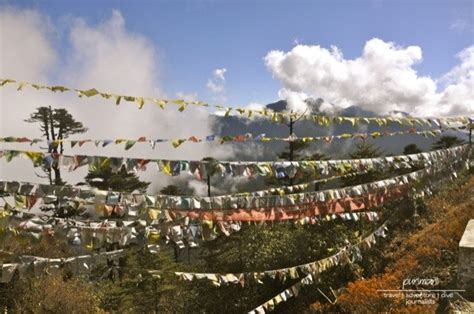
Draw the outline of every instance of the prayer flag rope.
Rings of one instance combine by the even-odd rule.
[[[162,197],[168,197],[175,198],[176,196],[161,194],[147,194],[137,191],[130,193],[109,190],[105,191],[93,187],[75,186],[62,186],[29,182],[22,181],[0,180],[0,193],[8,194],[13,193],[25,196],[25,199],[21,201],[21,207],[32,208],[36,203],[38,197],[43,196],[50,197],[52,203],[63,197],[67,198],[85,195],[85,198],[80,200],[86,203],[89,201],[93,201],[91,193],[118,195],[118,199],[129,196]],[[357,172],[350,172],[343,175],[337,175],[322,179],[318,179],[303,183],[293,185],[272,187],[267,189],[247,192],[240,192],[232,194],[219,195],[219,197],[253,196],[282,195],[302,192],[309,188],[314,188],[315,185],[324,184],[335,180],[352,177],[367,173],[366,171],[361,171]],[[116,201],[107,197],[106,204],[111,205],[115,205]]]
[[[109,260],[117,260],[125,254],[124,250],[116,250],[114,251],[104,252],[93,254],[62,258],[45,258],[41,257],[24,255],[25,256],[18,256],[19,262],[13,263],[2,263],[1,268],[2,273],[0,280],[1,283],[7,283],[11,281],[17,273],[20,279],[28,275],[33,275],[38,277],[44,274],[49,274],[54,273],[63,268],[65,268],[71,271],[75,274],[90,272],[91,267],[104,263]]]
[[[147,103],[156,105],[163,109],[169,105],[177,106],[179,112],[183,112],[188,106],[203,107],[210,107],[222,112],[224,112],[224,116],[228,116],[233,112],[249,118],[254,114],[269,118],[274,122],[284,122],[288,117],[296,118],[300,115],[295,112],[276,112],[265,108],[258,110],[243,108],[236,108],[220,105],[214,105],[198,101],[187,101],[182,99],[168,100],[151,97],[147,97],[120,95],[106,92],[101,92],[95,88],[87,89],[78,89],[62,86],[51,86],[23,81],[19,81],[12,79],[0,79],[0,87],[12,84],[16,85],[18,91],[24,90],[25,87],[30,87],[39,90],[47,90],[53,92],[73,92],[79,97],[92,97],[96,96],[101,97],[106,100],[113,100],[117,106],[123,101],[134,103],[141,109]],[[334,124],[348,123],[354,126],[360,123],[376,123],[380,126],[395,123],[412,126],[419,125],[434,126],[447,126],[459,123],[465,125],[469,123],[468,117],[421,118],[405,117],[401,118],[395,117],[346,117],[318,115],[309,114],[304,116],[305,120],[310,120],[322,126],[328,126]]]
[[[93,144],[97,147],[105,147],[113,144],[117,145],[124,144],[124,149],[129,150],[137,144],[148,144],[154,149],[158,143],[170,143],[174,148],[178,148],[184,143],[220,143],[218,144],[249,142],[269,142],[273,141],[294,142],[300,142],[309,143],[319,141],[323,141],[327,143],[331,143],[335,140],[343,140],[375,138],[408,135],[417,135],[425,137],[435,137],[440,135],[447,130],[457,130],[457,128],[450,128],[427,130],[420,131],[415,128],[410,128],[409,130],[392,132],[384,131],[377,131],[369,133],[346,133],[338,135],[334,135],[311,137],[299,137],[295,136],[283,137],[268,137],[264,134],[260,134],[255,136],[249,133],[244,134],[219,136],[211,135],[201,138],[197,136],[192,136],[188,138],[164,139],[149,140],[145,137],[141,137],[137,139],[102,139],[98,140],[90,139],[67,139],[47,140],[35,138],[7,136],[8,137],[0,137],[0,143],[21,143],[33,145],[36,144],[47,144],[50,151],[57,148],[62,144],[69,143],[71,148],[78,147],[82,147],[85,143]]]
[[[34,151],[16,150],[0,150],[0,159],[4,157],[7,163],[17,157],[21,157],[29,159],[35,167],[42,167],[48,169],[59,167],[73,171],[82,166],[88,165],[93,169],[111,169],[114,173],[124,167],[126,171],[143,171],[154,163],[158,171],[170,176],[178,176],[182,174],[191,174],[200,181],[210,173],[216,175],[238,177],[236,176],[252,177],[257,176],[283,178],[293,178],[299,173],[309,173],[322,178],[342,174],[356,170],[367,170],[371,169],[384,171],[395,165],[401,165],[426,163],[430,164],[433,160],[446,153],[452,154],[459,153],[459,150],[468,150],[468,144],[454,149],[435,151],[417,154],[361,159],[318,160],[308,161],[223,161],[213,160],[207,161],[183,160],[146,159],[98,156],[76,155],[67,155]]]

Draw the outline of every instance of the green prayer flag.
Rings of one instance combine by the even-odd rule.
[[[93,89],[85,90],[80,90],[78,91],[80,96],[84,96],[83,95],[87,97],[91,97],[97,95],[99,93],[94,87]]]
[[[129,150],[131,148],[135,145],[136,141],[132,140],[128,140],[127,142],[126,140],[125,146],[125,150]]]

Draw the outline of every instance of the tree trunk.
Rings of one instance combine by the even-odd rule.
[[[289,143],[289,161],[293,161],[294,147],[294,143],[295,142],[291,141]],[[289,129],[290,137],[292,137],[293,131],[293,124],[294,124],[292,115],[290,113],[290,118]]]
[[[53,168],[55,176],[55,185],[62,185],[61,174],[60,175],[60,170],[58,166],[54,166]]]
[[[208,193],[208,197],[211,197],[211,187],[210,176],[208,173],[207,177],[207,181]]]
[[[43,127],[47,141],[49,142],[50,141],[49,122],[48,116],[44,116],[43,120],[42,122],[44,126]],[[50,168],[49,168],[44,171],[48,174],[47,175],[49,180],[49,184],[52,185],[53,183],[52,177],[52,173]],[[52,151],[48,144],[48,153],[51,153]]]
[[[291,141],[289,143],[289,161],[293,161],[294,157],[294,143],[295,142]],[[293,120],[292,112],[290,114],[290,118],[289,129],[290,135],[289,135],[292,139],[294,121]],[[294,182],[293,178],[291,178],[289,179],[289,183],[290,187]]]
[[[49,105],[49,119],[51,139],[53,141],[57,140],[56,139],[56,135],[54,127],[53,115],[53,111]],[[61,185],[62,183],[59,165],[54,165],[53,163],[54,179],[55,185]],[[53,144],[51,148],[48,149],[53,153],[58,154],[57,147]]]
[[[56,136],[54,130],[53,113],[51,107],[49,107],[49,113],[48,111],[49,117],[49,119],[51,138],[52,141],[56,140]]]
[[[59,145],[60,149],[60,154],[63,154],[63,144],[62,139],[63,141],[63,131],[61,127],[60,126],[58,133],[58,140],[60,140],[61,141]]]

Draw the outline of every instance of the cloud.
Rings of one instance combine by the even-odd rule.
[[[450,29],[455,32],[460,33],[464,33],[465,31],[474,32],[474,27],[473,22],[466,18],[456,18],[458,19],[454,20],[450,26]]]
[[[248,104],[245,108],[245,109],[252,110],[261,110],[265,108],[267,106],[261,103],[256,102],[252,102]]]
[[[176,96],[178,99],[182,99],[189,102],[194,102],[199,101],[198,94],[194,92],[192,93],[178,92],[177,91]]]
[[[219,80],[221,81],[225,81],[225,76],[224,76],[227,70],[226,68],[219,68],[221,69],[216,69],[214,72],[214,77]]]
[[[17,76],[27,80],[45,80],[52,66],[56,64],[58,60],[58,56],[53,46],[52,41],[55,35],[53,28],[49,19],[32,10],[18,10],[13,7],[1,7],[0,14],[0,29],[1,73],[6,77]]]
[[[442,77],[441,81],[447,84],[445,87],[440,100],[440,109],[442,114],[449,115],[461,115],[467,113],[474,114],[474,45],[465,49],[458,54],[457,55],[461,62],[450,71]]]
[[[218,94],[223,93],[225,90],[225,88],[223,84],[215,83],[213,80],[209,79],[206,85],[209,90],[213,93]]]
[[[464,114],[474,113],[474,108],[470,108],[473,98],[462,98],[449,90],[455,90],[465,96],[470,97],[470,91],[466,89],[472,83],[472,73],[473,66],[470,58],[472,51],[467,49],[459,55],[462,65],[453,69],[449,75],[454,83],[441,92],[437,92],[437,81],[429,77],[419,75],[413,66],[422,61],[422,49],[417,46],[400,47],[394,43],[375,38],[367,42],[360,57],[353,59],[345,59],[342,52],[337,47],[333,46],[328,49],[318,46],[299,45],[287,52],[275,50],[268,53],[264,59],[266,65],[274,77],[282,83],[283,87],[279,94],[283,99],[287,99],[294,110],[305,110],[302,101],[306,95],[322,98],[340,108],[345,108],[352,105],[357,105],[364,109],[384,114],[393,110],[406,111],[419,116],[445,114],[461,111],[453,108],[467,109]],[[457,106],[451,103],[456,100]],[[461,71],[465,76],[460,75]]]
[[[16,78],[38,82],[49,83],[48,77],[53,73],[52,68],[56,67],[59,63],[58,55],[55,50],[54,45],[55,34],[53,26],[48,18],[32,10],[19,10],[13,7],[2,6],[0,10],[0,50],[1,54],[0,63],[0,78]],[[52,98],[50,94],[26,90],[22,93],[22,97],[16,97],[19,93],[12,87],[0,89],[0,100],[2,104],[0,119],[0,131],[2,136],[19,135],[23,132],[28,134],[37,133],[38,127],[21,122],[38,106],[48,104]],[[18,130],[18,125],[23,125],[25,129]]]
[[[156,49],[152,43],[144,36],[127,31],[124,18],[119,11],[113,10],[110,18],[97,25],[89,25],[81,18],[76,18],[72,24],[69,36],[72,52],[68,66],[63,74],[72,84],[90,88],[90,84],[117,93],[127,93],[133,95],[142,95],[146,93],[156,96],[163,96],[159,79],[159,67]]]
[[[66,29],[59,32],[58,26],[49,22],[49,18],[35,11],[8,9],[1,12],[2,30],[1,52],[10,50],[1,58],[0,77],[9,77],[43,83],[58,84],[81,88],[96,88],[100,90],[129,95],[162,97],[166,96],[161,86],[159,49],[145,36],[128,31],[125,20],[119,11],[113,11],[110,17],[94,25],[80,18],[73,19]],[[165,138],[181,138],[193,135],[201,137],[211,134],[212,126],[208,119],[209,113],[204,109],[189,106],[182,114],[171,104],[165,111],[152,104],[146,104],[141,111],[135,104],[124,102],[118,107],[112,101],[99,98],[78,98],[72,94],[54,94],[32,90],[18,92],[11,86],[0,89],[0,95],[3,106],[0,124],[3,135],[39,137],[38,126],[23,122],[36,107],[43,105],[65,108],[79,121],[90,129],[87,133],[74,137],[95,139],[134,138],[145,136],[150,139]],[[168,142],[156,146],[155,150],[146,145],[136,145],[129,151],[124,151],[123,147],[111,145],[103,149],[91,145],[80,148],[67,149],[65,153],[74,153],[145,158],[198,159],[208,156],[223,158],[232,155],[232,150],[217,148],[207,143],[182,145],[179,149],[174,149]],[[12,179],[34,180],[31,165],[19,168],[21,161],[6,164],[2,160],[1,167],[2,176]],[[68,34],[65,54],[59,55],[54,35],[58,33]],[[156,184],[165,182],[167,178],[158,174],[154,168],[140,175]],[[71,175],[64,173],[69,182],[81,181],[86,171],[81,169]],[[30,149],[27,145],[16,145],[21,149]]]
[[[214,93],[214,100],[215,100],[219,102],[225,102],[227,101],[227,97],[225,95],[225,73],[227,72],[227,68],[218,68],[213,71],[213,73],[212,78],[209,79],[206,85],[209,90],[213,95]]]
[[[289,110],[300,112],[304,112],[307,108],[307,103],[306,105],[305,100],[309,97],[306,93],[302,92],[296,92],[289,89],[284,88],[279,90],[278,94],[279,98],[284,99],[287,101],[287,106]]]

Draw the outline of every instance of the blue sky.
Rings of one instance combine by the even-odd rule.
[[[230,104],[246,104],[253,101],[265,103],[275,100],[281,83],[273,78],[262,60],[270,50],[289,51],[297,42],[306,45],[337,46],[348,60],[360,56],[366,41],[376,37],[402,46],[417,45],[423,49],[423,61],[413,67],[421,74],[436,78],[444,74],[459,61],[453,56],[474,42],[472,29],[474,12],[473,1],[396,1],[374,0],[369,1],[74,1],[3,1],[16,7],[36,9],[50,17],[55,25],[59,25],[59,45],[62,50],[67,49],[67,34],[61,32],[61,24],[66,28],[64,21],[71,17],[82,17],[89,25],[95,25],[110,17],[112,10],[119,10],[124,17],[127,30],[144,35],[152,42],[159,53],[161,83],[167,94],[173,95],[177,92],[197,93],[199,99],[211,101],[212,96],[205,86],[215,68],[226,68],[226,96]]]

